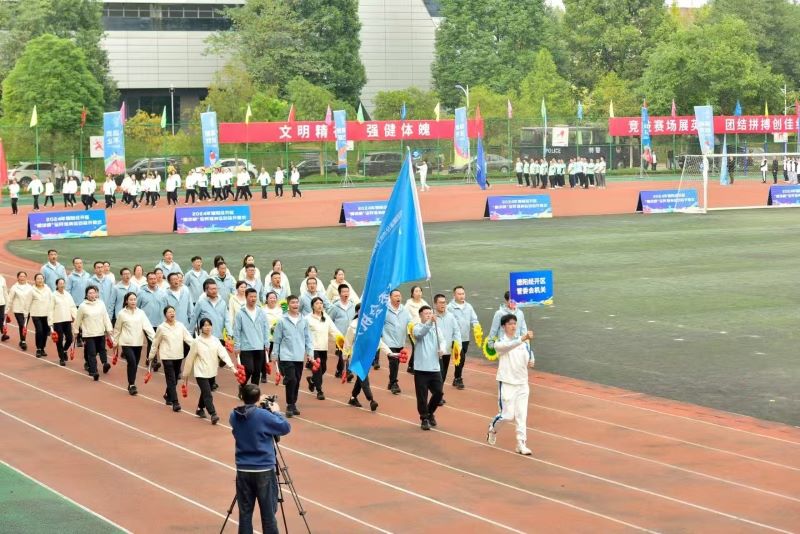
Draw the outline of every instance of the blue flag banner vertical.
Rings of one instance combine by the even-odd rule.
[[[696,127],[700,145],[702,155],[712,155],[714,152],[714,133],[713,110],[712,106],[707,105],[705,106],[695,106]]]
[[[642,158],[649,163],[652,162],[652,151],[650,129],[649,113],[647,107],[643,106],[641,109],[641,138]]]
[[[723,139],[723,143],[722,156],[720,166],[720,185],[729,185],[729,177],[727,161],[728,161],[727,142],[727,134],[725,134]]]
[[[467,165],[470,159],[469,148],[469,143],[467,125],[467,110],[465,107],[455,108],[454,143],[454,156],[453,165],[456,167],[463,167]]]
[[[479,136],[477,142],[476,165],[476,182],[481,189],[485,190],[487,186],[487,165],[481,136]]]
[[[204,158],[204,166],[209,167],[213,166],[219,158],[220,151],[219,146],[218,134],[217,117],[216,112],[206,112],[201,114],[201,123]]]
[[[423,227],[410,155],[407,154],[391,195],[377,235],[366,277],[351,360],[350,369],[362,379],[366,378],[372,364],[382,334],[390,292],[403,283],[430,277]]]
[[[334,122],[334,130],[336,142],[338,169],[347,169],[347,135],[346,114],[346,110],[337,110],[333,112]]]
[[[105,172],[115,175],[124,174],[126,169],[125,158],[124,130],[120,111],[104,113],[103,117],[104,135],[104,166]]]

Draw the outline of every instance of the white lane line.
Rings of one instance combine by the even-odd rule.
[[[57,495],[61,498],[75,506],[105,522],[125,533],[132,534],[132,531],[125,528],[108,518],[76,501],[45,483],[19,469],[3,460],[0,460],[0,464],[1,464],[38,485]]]
[[[528,383],[537,387],[552,390],[561,393],[569,394],[588,398],[627,407],[649,412],[673,417],[718,428],[737,432],[794,445],[800,446],[800,442],[785,439],[737,428],[727,426],[700,419],[695,419],[690,417],[635,405],[616,401],[604,398],[545,385],[531,382]],[[490,376],[494,376],[494,373],[489,373],[465,366],[465,370]]]

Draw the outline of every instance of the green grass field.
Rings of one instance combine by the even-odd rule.
[[[537,367],[546,371],[795,425],[800,424],[800,363],[798,345],[800,286],[797,281],[800,264],[800,213],[794,209],[715,212],[704,216],[679,215],[653,216],[630,215],[522,221],[426,224],[426,232],[434,292],[446,292],[456,284],[463,284],[486,329],[507,285],[509,271],[552,268],[556,279],[555,307],[525,311],[536,332]],[[59,247],[63,259],[77,255],[90,259],[109,259],[115,269],[138,262],[153,266],[166,246],[172,248],[183,268],[189,268],[189,256],[200,253],[209,265],[214,254],[223,254],[230,264],[239,264],[245,252],[254,254],[263,273],[273,258],[281,258],[295,289],[307,265],[317,264],[327,282],[335,266],[347,269],[348,279],[361,289],[376,228],[326,228],[192,236],[156,235],[61,242],[13,242],[8,247],[17,254],[42,262],[49,247]]]

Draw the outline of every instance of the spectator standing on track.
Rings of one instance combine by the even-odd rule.
[[[283,197],[284,172],[280,166],[277,166],[274,177],[275,191],[275,197]]]
[[[443,387],[440,363],[440,359],[444,352],[444,346],[438,330],[437,320],[429,306],[425,305],[419,309],[420,322],[413,327],[413,335],[415,339],[416,358],[414,370],[414,378],[417,408],[421,423],[421,430],[427,430],[438,425],[434,415],[442,396]]]
[[[165,190],[167,194],[167,199],[168,205],[178,205],[178,189],[181,183],[181,177],[174,171],[167,176],[165,184]]]
[[[92,205],[92,184],[89,176],[85,176],[83,180],[80,185],[81,202],[84,206],[84,210],[89,210]]]
[[[41,358],[47,356],[45,350],[50,331],[48,318],[52,311],[52,292],[45,282],[44,275],[37,273],[34,276],[34,284],[28,294],[28,302],[26,303],[30,317],[34,325],[35,333],[36,357]]]
[[[107,373],[111,367],[107,359],[105,337],[111,335],[112,327],[106,307],[98,298],[97,286],[89,285],[86,289],[85,299],[78,308],[73,326],[73,333],[82,332],[84,343],[84,357],[88,373],[96,381],[100,380],[97,365],[97,359],[98,355],[103,366],[103,374]]]
[[[418,167],[418,171],[420,179],[420,191],[424,192],[430,190],[430,188],[427,184],[428,166],[427,160],[423,159],[421,164]]]
[[[27,190],[31,193],[33,200],[33,211],[39,211],[40,208],[39,203],[39,197],[44,190],[43,184],[42,183],[38,176],[34,176],[28,185]]]
[[[778,168],[779,167],[777,157],[774,157],[772,163],[773,184],[777,184]]]
[[[291,295],[287,298],[288,311],[278,322],[275,328],[273,346],[272,360],[277,362],[283,378],[286,392],[286,416],[290,417],[301,414],[296,405],[298,397],[299,387],[302,377],[304,360],[310,359],[313,352],[313,345],[308,325],[308,321],[300,314],[298,297]]]
[[[196,190],[197,180],[198,176],[196,172],[192,171],[186,175],[186,189],[185,193],[184,204],[189,204],[189,200],[191,197],[191,203],[195,205],[197,198],[197,194]]]
[[[77,311],[77,307],[70,293],[65,290],[65,279],[58,279],[56,282],[56,289],[53,293],[53,306],[48,318],[49,325],[58,335],[55,345],[56,344],[60,365],[65,367],[68,356],[66,351],[71,347],[73,340],[72,327],[72,323],[75,319]]]
[[[470,330],[474,330],[479,323],[477,316],[471,304],[466,301],[466,292],[463,286],[460,285],[453,288],[453,298],[449,304],[448,309],[454,316],[458,323],[461,335],[461,360],[454,370],[454,379],[452,385],[460,390],[464,390],[463,376],[463,371],[470,342]],[[482,347],[478,346],[479,352]]]
[[[60,278],[66,279],[66,270],[63,265],[58,262],[58,252],[54,249],[49,249],[47,253],[48,261],[42,266],[41,271],[45,278],[45,282],[51,290],[55,290],[56,286],[56,280]]]
[[[767,173],[769,168],[766,156],[765,155],[762,159],[760,166],[761,179],[761,183],[766,183],[767,181]]]
[[[211,417],[211,424],[216,425],[219,420],[213,401],[212,393],[219,367],[219,362],[223,363],[231,372],[235,373],[235,368],[227,352],[218,338],[212,334],[213,326],[211,320],[207,318],[203,318],[198,322],[200,334],[192,344],[184,366],[184,385],[188,384],[188,380],[193,374],[201,392],[196,413],[198,418],[206,418],[206,410]]]
[[[18,325],[19,341],[19,346],[22,351],[27,349],[26,337],[27,331],[27,325],[29,317],[29,294],[32,290],[32,286],[28,283],[26,271],[18,271],[16,278],[16,283],[11,286],[8,291],[7,309],[7,313],[14,316]],[[6,322],[10,322],[7,315]]]
[[[164,310],[164,320],[157,329],[147,358],[152,361],[160,360],[163,365],[166,384],[166,389],[163,396],[168,406],[171,406],[174,412],[180,412],[181,408],[177,394],[176,387],[181,375],[181,366],[187,345],[191,346],[193,339],[185,325],[177,321],[174,308],[167,305]]]
[[[44,191],[45,197],[44,204],[45,208],[50,202],[51,207],[54,207],[54,197],[55,187],[52,181],[48,179],[44,185]]]
[[[11,179],[8,186],[9,195],[11,204],[12,214],[14,215],[18,214],[18,203],[20,188],[15,179]]]
[[[270,176],[266,169],[262,167],[260,173],[258,177],[258,181],[261,188],[261,198],[265,200],[268,198],[268,188],[271,182]]]
[[[290,177],[290,183],[292,187],[292,197],[298,196],[303,197],[299,187],[300,185],[300,175],[297,167],[293,165],[291,168]]]
[[[111,209],[116,201],[115,194],[116,188],[116,184],[114,180],[110,174],[106,175],[106,180],[103,185],[103,191],[105,203],[105,209]]]
[[[530,186],[530,170],[531,164],[528,158],[524,158],[524,160],[520,163],[518,159],[518,166],[521,166],[520,172],[518,174],[518,184],[521,188],[523,176],[524,177],[526,185]]]
[[[515,171],[518,182],[518,187],[522,187],[522,183],[524,172],[524,164],[521,158],[518,157],[515,164]]]
[[[121,347],[122,356],[127,362],[128,393],[133,396],[138,393],[135,383],[145,337],[147,335],[148,342],[152,344],[155,334],[152,324],[143,310],[137,308],[137,297],[135,292],[128,292],[124,297],[124,305],[117,318],[112,335],[113,342],[115,349]]]

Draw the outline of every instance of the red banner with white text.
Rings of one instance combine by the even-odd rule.
[[[769,116],[714,116],[714,134],[756,134],[779,133],[796,133],[798,129],[798,116],[792,115],[773,115]],[[668,116],[656,117],[650,116],[650,136],[669,135],[697,135],[695,116],[680,116],[674,117]],[[641,136],[641,116],[609,118],[609,136]]]
[[[272,143],[331,142],[335,141],[333,124],[327,124],[322,120],[312,122],[277,122],[219,123],[219,140],[221,144],[244,143]],[[347,121],[347,139],[354,141],[395,141],[453,139],[455,120],[422,120],[366,121],[362,123],[355,121]],[[468,120],[468,136],[474,138],[483,133],[483,120]]]

